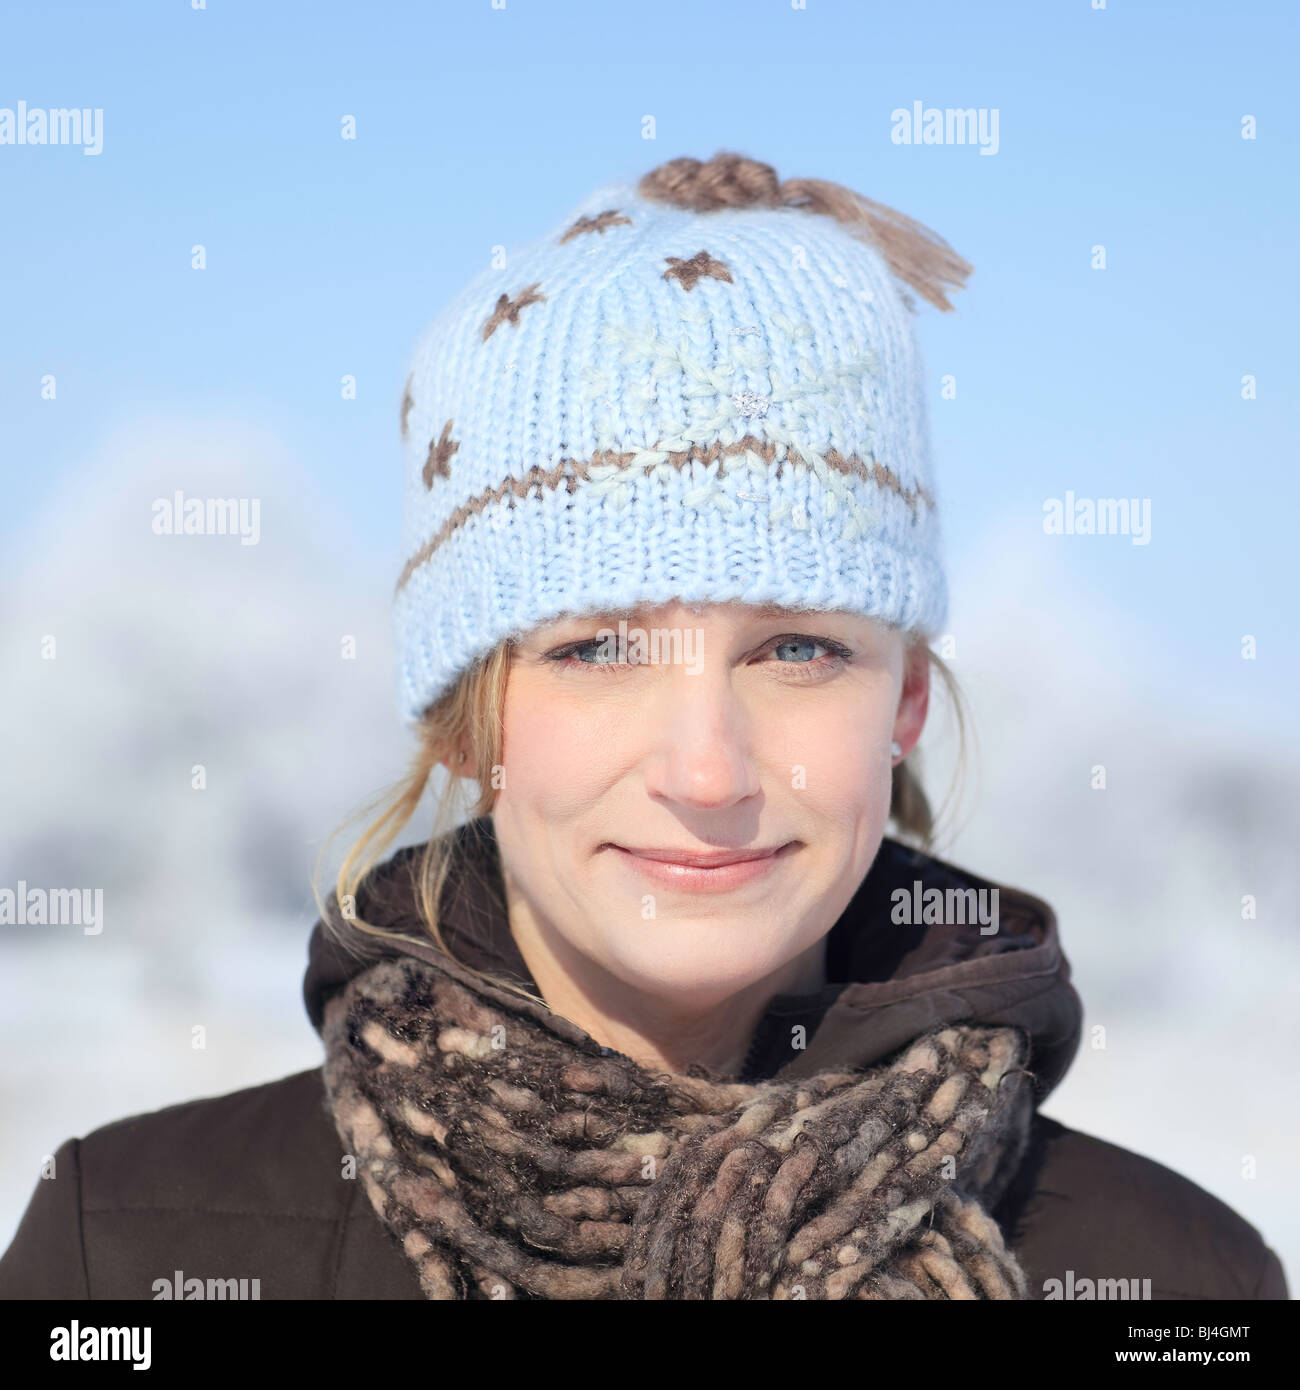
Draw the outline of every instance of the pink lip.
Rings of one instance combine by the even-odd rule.
[[[608,847],[615,850],[620,861],[647,877],[666,886],[689,891],[726,891],[754,881],[771,872],[777,862],[796,847],[798,842],[768,849],[750,850],[681,851],[666,849],[630,849],[610,843]]]

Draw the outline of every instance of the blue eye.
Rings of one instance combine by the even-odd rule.
[[[547,654],[547,658],[561,667],[575,667],[580,666],[605,670],[619,669],[630,665],[619,650],[616,642],[608,642],[604,639],[597,638],[570,644]],[[589,652],[593,659],[587,660],[583,657]]]
[[[774,653],[786,649],[799,647],[808,648],[829,645],[816,639],[806,638],[790,638],[781,640],[773,649]]]
[[[837,670],[852,659],[853,653],[848,647],[832,639],[811,637],[799,634],[788,634],[775,639],[769,648],[777,664],[793,668],[798,671],[798,678],[812,679]],[[814,649],[819,647],[825,649],[827,655],[804,660],[783,661],[775,654],[792,649]]]
[[[611,651],[603,641],[598,640],[593,642],[583,644],[577,648],[574,654],[586,664],[606,666],[616,663],[622,659],[616,648]],[[591,659],[588,661],[585,654],[590,654]]]

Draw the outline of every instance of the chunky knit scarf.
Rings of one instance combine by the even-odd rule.
[[[367,967],[325,1006],[325,1080],[335,1125],[379,1218],[401,1243],[429,1299],[1023,1299],[1026,1277],[989,1214],[1022,1158],[1034,1102],[1023,1033],[1011,1028],[950,1026],[918,1038],[888,1062],[867,1070],[823,1071],[809,1078],[738,1083],[692,1068],[688,1075],[649,1072],[570,1023],[451,964],[398,955]]]

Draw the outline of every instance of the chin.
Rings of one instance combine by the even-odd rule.
[[[720,1003],[776,971],[792,957],[785,954],[774,961],[771,956],[742,948],[728,949],[724,942],[711,949],[701,949],[697,934],[704,929],[717,930],[716,924],[686,924],[691,938],[685,940],[662,936],[653,941],[612,942],[607,968],[630,987],[650,996],[700,1008]]]

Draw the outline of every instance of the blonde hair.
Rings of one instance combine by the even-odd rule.
[[[396,933],[363,921],[354,909],[371,869],[416,813],[438,765],[445,762],[452,771],[441,794],[435,794],[434,826],[422,849],[416,877],[416,906],[427,935],[449,956],[456,958],[441,934],[439,905],[451,862],[452,839],[447,833],[461,823],[457,805],[465,783],[477,783],[477,795],[467,807],[470,820],[489,815],[496,801],[491,771],[502,764],[504,699],[514,643],[508,639],[464,671],[442,698],[426,710],[418,726],[419,745],[408,774],[360,809],[327,839],[321,859],[341,828],[365,817],[374,816],[358,839],[353,842],[338,871],[334,892],[349,926],[373,935],[390,936]],[[898,839],[928,853],[933,849],[938,822],[965,778],[967,725],[962,691],[948,666],[919,634],[905,633],[905,658],[918,648],[941,678],[952,703],[958,735],[958,758],[952,786],[937,816],[932,810],[915,766],[920,757],[915,750],[892,769],[889,821]],[[475,970],[478,977],[543,1004],[537,996],[499,977]],[[313,891],[323,920],[337,930],[314,880]],[[478,773],[472,778],[453,770],[468,759]]]

